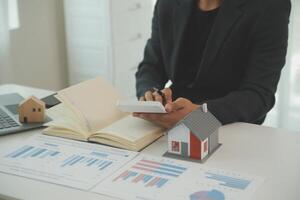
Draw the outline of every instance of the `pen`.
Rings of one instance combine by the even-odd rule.
[[[157,92],[162,98],[162,104],[165,105],[166,103],[166,97],[164,93],[160,90],[154,87],[153,89],[152,87],[153,92]]]
[[[207,103],[205,103],[202,105],[202,109],[204,113],[207,113],[208,112]]]

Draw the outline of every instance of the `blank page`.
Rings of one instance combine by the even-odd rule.
[[[99,131],[98,132],[112,135],[116,136],[120,138],[123,138],[131,142],[136,142],[136,141],[144,138],[152,134],[159,133],[161,133],[162,128],[154,124],[149,122],[142,119],[136,118],[130,115],[122,119]]]
[[[116,106],[116,102],[121,99],[121,96],[115,88],[108,82],[100,78],[96,78],[70,87],[59,92],[58,93],[58,97],[63,100],[63,102],[75,112],[77,113],[77,116],[81,118],[80,121],[82,121],[87,125],[87,129],[91,132],[95,132],[109,125],[115,121],[120,119],[126,115],[118,110]]]

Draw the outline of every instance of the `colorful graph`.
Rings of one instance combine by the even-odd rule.
[[[158,162],[150,160],[145,159],[141,159],[133,165],[130,169],[125,171],[115,178],[113,181],[114,182],[119,180],[128,181],[132,183],[139,184],[143,184],[144,187],[153,187],[160,188],[164,186],[171,178],[175,178],[179,176],[187,170],[185,169],[187,168],[176,165],[170,163]]]
[[[15,159],[20,158],[39,158],[54,157],[60,154],[60,152],[58,151],[48,150],[50,149],[40,147],[28,146],[27,145],[18,149],[7,155],[5,156],[7,157]]]
[[[74,155],[73,155],[65,159],[60,167],[64,167],[80,165],[84,165],[88,167],[95,167],[99,169],[99,170],[103,170],[112,164],[114,162],[107,160],[102,159],[105,158],[109,156],[108,154],[101,152],[93,151],[89,154],[92,156]],[[38,158],[40,159],[59,156],[60,152],[59,151],[51,150],[48,149],[40,146],[40,147],[31,146],[29,145],[25,145],[9,154],[4,157],[18,159]],[[58,146],[50,143],[44,143],[44,145],[42,146],[48,147],[53,149],[53,147],[57,147]]]
[[[131,160],[136,157],[137,153],[105,146],[72,140],[40,134],[36,134],[36,135],[21,143],[21,145],[1,149],[0,156],[0,172],[24,177],[56,184],[63,185],[85,190],[89,190],[96,185],[125,165]]]
[[[212,190],[210,191],[202,191],[196,192],[190,195],[190,200],[225,200],[225,197],[223,193],[217,190]]]
[[[207,177],[205,178],[210,179],[220,182],[219,185],[228,187],[236,189],[244,190],[252,183],[250,182],[252,181],[239,178],[236,178],[228,176],[216,174],[214,173],[206,172]]]
[[[143,170],[144,171],[158,174],[167,176],[176,177],[177,177],[183,173],[187,169],[184,167],[178,166],[178,165],[162,163],[163,162],[159,162],[143,159],[142,160],[136,163],[132,168],[135,169]]]
[[[129,180],[130,180],[131,183],[141,183],[146,187],[155,187],[160,188],[164,186],[168,181],[168,179],[160,177],[157,177],[149,175],[136,172],[132,171],[125,171],[122,173],[117,177],[113,180],[114,182],[120,180],[120,179],[124,181]]]
[[[107,160],[105,160],[93,157],[80,155],[73,155],[68,158],[64,160],[62,165],[60,166],[63,167],[67,167],[79,165],[83,165],[87,167],[95,167],[99,169],[99,170],[103,170],[112,164],[114,162]],[[98,156],[102,156],[105,157],[108,155],[104,154],[100,154],[99,152]],[[92,155],[96,154],[93,151]]]

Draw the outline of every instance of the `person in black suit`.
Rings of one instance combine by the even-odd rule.
[[[285,63],[288,42],[288,28],[291,5],[290,0],[158,0],[156,4],[152,24],[152,34],[145,47],[144,60],[140,63],[136,76],[137,97],[141,100],[154,101],[162,101],[162,96],[166,97],[166,109],[169,114],[152,114],[134,113],[135,116],[157,123],[166,128],[170,128],[187,115],[200,107],[203,103],[207,104],[209,110],[223,125],[236,122],[245,122],[259,124],[263,123],[267,113],[275,105],[275,95],[282,68]],[[163,88],[170,79],[172,83],[171,88]],[[151,88],[158,88],[161,92],[155,91]]]

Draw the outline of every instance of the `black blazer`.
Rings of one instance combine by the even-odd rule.
[[[151,87],[163,88],[169,79],[173,82],[172,88],[174,92],[174,98],[185,97],[198,104],[206,102],[210,111],[224,124],[236,122],[262,123],[267,113],[274,105],[277,86],[282,68],[284,66],[287,49],[289,16],[291,8],[290,0],[223,0],[207,43],[201,63],[195,80],[191,80],[191,84],[181,85],[177,81],[181,75],[176,71],[185,64],[185,51],[183,43],[187,27],[192,11],[193,0],[158,0],[155,9],[152,24],[152,34],[146,45],[144,57],[138,68],[136,76],[137,97],[141,96]]]

